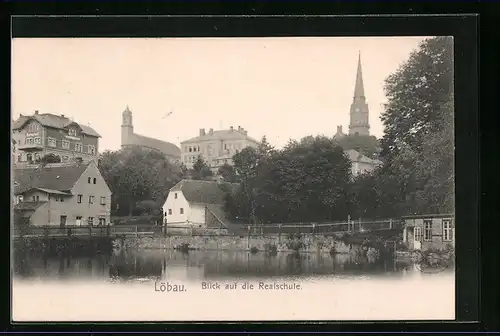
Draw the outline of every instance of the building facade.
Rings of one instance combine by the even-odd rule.
[[[201,156],[207,163],[215,174],[221,166],[225,164],[232,164],[232,157],[248,146],[256,148],[259,142],[249,136],[247,130],[239,126],[237,129],[232,126],[227,130],[221,130],[215,131],[211,128],[207,133],[204,129],[200,129],[198,136],[185,141],[181,142],[181,161],[185,164],[187,168],[192,168],[198,157]]]
[[[214,218],[220,218],[224,213],[222,210],[225,195],[238,187],[238,184],[230,183],[226,183],[218,181],[182,180],[170,189],[168,196],[163,208],[164,214],[164,224],[168,225],[205,228],[214,222]]]
[[[134,129],[132,119],[132,113],[127,105],[125,110],[122,114],[121,139],[121,148],[134,147],[139,147],[146,150],[152,150],[157,151],[165,155],[168,160],[173,163],[179,163],[181,156],[181,150],[174,144],[164,141],[148,137],[134,133]]]
[[[451,214],[436,214],[432,215],[422,215],[406,216],[402,218],[404,223],[403,236],[403,241],[410,250],[420,250],[424,251],[430,249],[434,249],[441,250],[446,249],[449,245],[453,247],[455,246],[455,231],[454,216]]]
[[[41,114],[36,110],[34,114],[29,116],[23,115],[13,122],[12,129],[12,140],[15,141],[14,158],[15,164],[26,164],[33,163],[39,160],[44,156],[48,154],[52,154],[59,158],[61,162],[69,162],[76,158],[80,158],[85,162],[92,160],[97,160],[98,156],[100,135],[93,129],[89,126],[83,125],[73,121],[63,115],[56,115],[47,113]]]
[[[110,223],[111,197],[111,191],[99,171],[97,165],[93,160],[88,162],[58,163],[44,165],[27,165],[13,170],[14,194],[14,213],[22,225],[42,226],[47,225],[63,227],[67,225],[83,226],[87,225],[96,226]]]
[[[370,158],[355,150],[346,150],[345,153],[351,162],[351,171],[353,178],[360,175],[369,173],[378,167],[382,165],[382,162],[378,160]]]

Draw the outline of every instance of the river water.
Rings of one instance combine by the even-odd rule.
[[[16,253],[14,259],[12,301],[14,321],[189,321],[296,320],[447,320],[455,319],[455,281],[453,268],[434,273],[422,272],[416,264],[391,260],[372,262],[343,255],[304,254],[300,255],[280,254],[273,256],[262,253],[253,254],[246,252],[183,252],[150,250],[146,251],[121,251],[106,255],[78,256],[42,256]]]

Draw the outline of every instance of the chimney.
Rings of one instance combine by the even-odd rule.
[[[240,125],[239,127],[238,125],[238,131],[241,131],[242,130]]]
[[[64,118],[66,116],[63,114],[59,115]]]
[[[211,136],[213,133],[213,128],[210,128],[209,133]]]
[[[38,115],[39,113],[39,111],[37,110],[35,110],[35,115]],[[22,115],[21,114],[21,116],[22,116]]]
[[[244,135],[247,135],[248,133],[246,129],[244,132]]]
[[[337,134],[342,134],[342,125],[338,126],[337,127]]]
[[[234,128],[233,126],[230,126],[230,130],[231,132],[235,129]]]
[[[202,127],[199,131],[199,135],[202,136],[206,135],[205,134],[205,129],[203,128]]]

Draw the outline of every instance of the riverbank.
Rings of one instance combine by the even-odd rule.
[[[305,235],[297,236],[281,236],[277,235],[261,236],[245,236],[241,237],[228,235],[226,236],[180,236],[158,237],[146,237],[117,239],[113,242],[116,248],[149,249],[177,250],[186,251],[192,250],[197,251],[249,251],[255,253],[261,252],[280,253],[292,253],[296,252],[307,253],[348,254],[378,255],[380,252],[373,248],[356,244],[351,244],[344,242],[340,236]]]

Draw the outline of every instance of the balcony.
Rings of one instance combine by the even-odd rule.
[[[42,151],[44,149],[43,145],[39,144],[24,144],[16,146],[18,147],[16,148],[21,151],[30,152]]]

